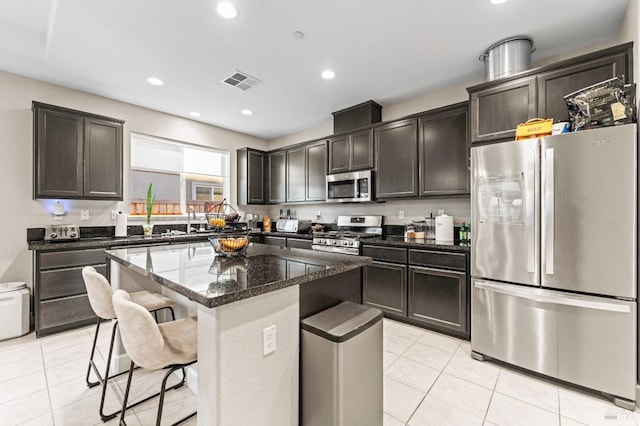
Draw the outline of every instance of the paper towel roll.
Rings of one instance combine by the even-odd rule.
[[[115,236],[118,237],[126,237],[127,235],[127,215],[121,212],[117,212],[119,213],[116,215]]]
[[[442,241],[451,242],[454,240],[453,233],[453,216],[442,215],[440,216],[436,216],[435,221],[435,235],[436,241]]]

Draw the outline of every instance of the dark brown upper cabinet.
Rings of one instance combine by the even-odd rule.
[[[242,205],[255,204],[266,204],[265,189],[266,153],[262,151],[246,148],[237,150],[238,199],[238,203]]]
[[[468,102],[463,102],[455,105],[437,110],[419,117],[419,167],[420,185],[419,194],[423,196],[455,194],[469,194],[469,166],[468,162],[469,154],[468,131]]]
[[[305,145],[306,157],[306,178],[305,182],[306,196],[306,201],[326,201],[326,185],[327,163],[327,145],[325,140],[316,142]]]
[[[538,75],[537,79],[538,95],[538,112],[545,118],[553,118],[554,122],[569,121],[568,111],[564,100],[564,96],[586,87],[617,76],[625,75],[625,80],[628,81],[627,70],[628,60],[626,52],[614,52],[603,57],[590,60]]]
[[[286,202],[300,202],[305,201],[306,193],[305,185],[306,177],[306,153],[305,146],[298,146],[286,150]]]
[[[537,116],[536,101],[536,77],[530,76],[474,92],[470,94],[471,128],[471,143],[482,142],[499,139],[514,138],[517,125]]]
[[[375,128],[376,171],[375,190],[377,199],[417,196],[418,194],[418,123],[417,119],[407,119],[385,124]]]
[[[369,169],[374,168],[374,154],[373,129],[365,129],[351,134],[339,136],[329,139],[329,174]]]
[[[119,120],[37,102],[33,102],[32,106],[34,117],[34,198],[92,199],[103,200],[123,200],[123,179],[122,160],[123,138],[123,121]]]
[[[285,149],[280,151],[270,152],[267,157],[268,181],[268,189],[269,187],[268,200],[268,204],[277,204],[286,202],[286,163],[287,157]]]
[[[484,83],[468,88],[470,99],[470,121],[471,143],[488,142],[514,138],[517,125],[535,117],[553,118],[555,122],[568,120],[568,111],[563,97],[575,91],[610,78],[624,75],[627,83],[633,83],[632,43],[624,44],[552,64],[548,66],[525,71],[513,76]]]

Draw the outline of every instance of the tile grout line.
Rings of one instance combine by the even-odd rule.
[[[455,355],[455,351],[451,356],[447,362],[440,371],[435,380],[434,380],[429,388],[420,402],[413,411],[409,417],[407,423],[406,421],[406,425],[409,425],[409,423],[413,417],[420,406],[424,401],[429,394],[435,384],[439,379],[444,372],[444,371],[449,364],[453,358],[454,354]],[[457,349],[456,350],[461,346],[459,345]],[[437,399],[438,398],[432,397],[433,398]]]

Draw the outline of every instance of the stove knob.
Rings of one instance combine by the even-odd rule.
[[[77,236],[78,235],[74,232],[71,232],[69,235],[70,238],[76,238]]]
[[[55,239],[59,236],[54,232],[50,233],[49,237],[51,238],[49,239]]]
[[[332,240],[331,243],[332,245],[336,245],[337,243],[337,241],[336,240]]]
[[[351,246],[353,245],[353,241],[348,241],[346,245]]]

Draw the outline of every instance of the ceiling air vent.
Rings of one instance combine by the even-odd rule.
[[[253,87],[262,82],[262,81],[243,72],[236,69],[236,72],[222,81],[222,82],[238,88],[245,91]]]

